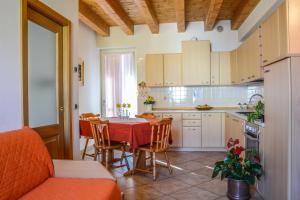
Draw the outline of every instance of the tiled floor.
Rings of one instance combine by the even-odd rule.
[[[118,184],[125,195],[125,200],[195,200],[220,200],[227,199],[226,194],[226,181],[222,181],[218,179],[211,180],[212,168],[215,162],[224,158],[224,153],[220,152],[168,152],[173,168],[173,174],[170,176],[168,169],[163,167],[159,168],[157,181],[152,181],[152,174],[139,173],[128,177],[124,177],[123,174],[126,170],[121,168],[112,170],[112,173],[117,179]],[[253,192],[252,199],[261,199],[257,193]],[[162,159],[162,155],[157,157]]]

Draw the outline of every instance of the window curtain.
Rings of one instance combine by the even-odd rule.
[[[104,55],[104,67],[105,101],[105,115],[108,117],[114,117],[118,115],[116,104],[121,103],[131,103],[130,113],[133,117],[137,112],[137,90],[136,75],[134,63],[134,53],[110,53]]]

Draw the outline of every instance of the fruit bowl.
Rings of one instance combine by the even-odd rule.
[[[213,107],[210,106],[206,104],[207,105],[200,105],[196,106],[196,109],[199,110],[211,110]]]

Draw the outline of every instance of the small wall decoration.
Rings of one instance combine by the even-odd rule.
[[[82,86],[84,86],[84,61],[82,61],[82,63],[78,65],[78,73],[79,81]]]
[[[141,81],[138,85],[138,96],[143,97],[141,98],[145,98],[148,94],[148,89],[146,83],[143,81]]]

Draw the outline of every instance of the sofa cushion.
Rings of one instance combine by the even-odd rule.
[[[39,186],[30,192],[21,197],[20,200],[81,200],[121,200],[121,195],[119,189],[115,181],[107,179],[83,179],[61,178],[50,178]]]
[[[53,164],[47,149],[45,145],[40,137],[34,130],[25,127],[25,128],[19,130],[2,133],[0,135],[0,199],[16,199],[31,190],[37,186],[42,183],[54,174],[54,169]]]
[[[79,160],[75,161],[71,160],[53,160],[55,172],[55,177],[60,178],[104,178],[108,179],[115,180],[115,179],[111,174],[103,165],[96,161],[87,161]]]

